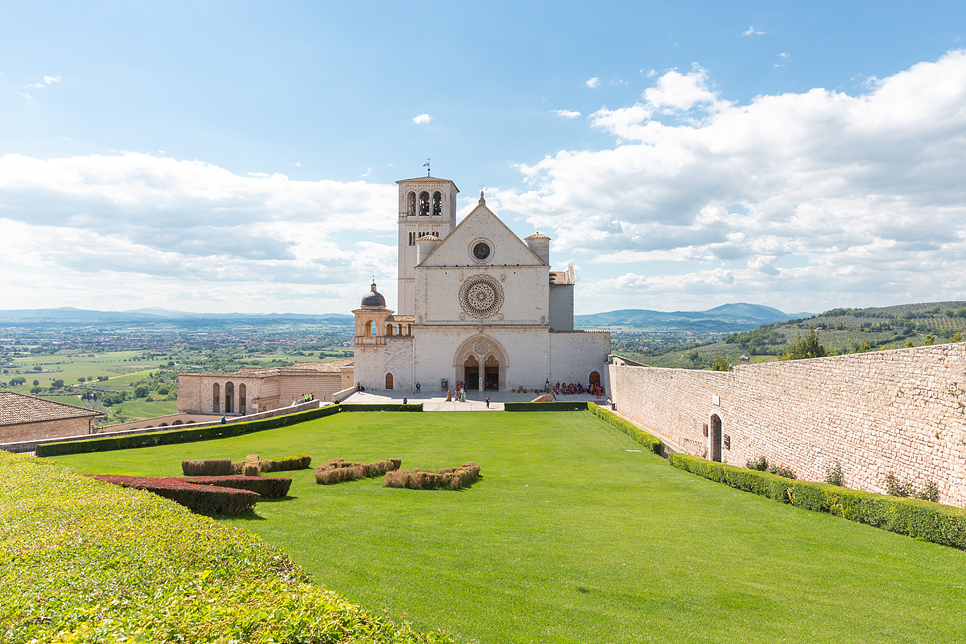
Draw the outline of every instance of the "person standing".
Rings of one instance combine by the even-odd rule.
[[[488,394],[486,397],[486,408],[489,409],[490,405],[490,398]]]
[[[416,384],[416,393],[419,394],[420,392],[420,384],[418,381]]]

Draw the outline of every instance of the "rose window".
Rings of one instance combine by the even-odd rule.
[[[478,318],[486,318],[496,313],[503,304],[503,293],[498,283],[490,277],[483,275],[479,275],[466,280],[460,290],[459,297],[461,306],[465,312]]]

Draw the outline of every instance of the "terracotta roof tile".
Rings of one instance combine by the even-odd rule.
[[[32,396],[11,392],[0,392],[0,426],[4,426],[65,419],[103,416],[103,413],[81,407],[50,401]]]

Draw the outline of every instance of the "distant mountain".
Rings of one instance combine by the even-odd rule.
[[[0,310],[0,321],[5,323],[20,322],[41,323],[47,321],[86,323],[162,322],[183,320],[197,322],[207,320],[222,322],[238,321],[243,322],[270,322],[286,320],[305,322],[326,322],[332,324],[351,324],[355,321],[352,315],[334,313],[320,314],[253,314],[231,313],[223,314],[180,312],[155,307],[128,311],[106,311],[86,310],[69,307],[50,309],[32,309]]]
[[[671,330],[716,331],[728,332],[745,330],[812,314],[787,314],[775,308],[747,303],[736,303],[723,305],[704,311],[684,311],[664,312],[651,310],[629,309],[586,315],[576,315],[574,319],[575,326],[581,328],[608,327],[627,327],[645,330]]]

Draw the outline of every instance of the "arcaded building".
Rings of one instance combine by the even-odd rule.
[[[374,282],[355,311],[354,378],[367,389],[412,390],[418,382],[425,392],[455,387],[457,381],[465,382],[467,390],[543,390],[548,382],[587,383],[600,382],[610,350],[610,333],[573,330],[575,276],[572,263],[565,271],[551,271],[549,237],[536,232],[522,241],[486,205],[482,192],[477,207],[456,225],[456,185],[451,181],[430,176],[396,182],[399,188],[397,311],[389,310]]]
[[[178,412],[184,413],[241,415],[273,410],[290,405],[307,393],[320,401],[330,400],[334,394],[353,385],[352,358],[322,362],[302,362],[288,367],[266,368],[244,368],[236,372],[213,372],[183,373],[179,375]]]

